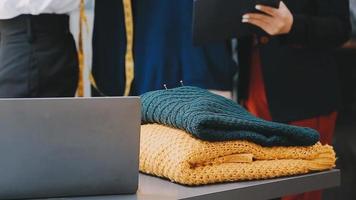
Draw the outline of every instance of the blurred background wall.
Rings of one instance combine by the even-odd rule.
[[[342,183],[340,188],[335,188],[327,191],[324,196],[324,200],[333,200],[337,199],[344,200],[356,200],[356,123],[356,0],[350,0],[351,21],[353,26],[352,40],[342,49],[336,51],[336,55],[339,66],[340,87],[341,99],[340,97],[341,106],[334,139],[334,146],[338,156],[337,167],[341,169],[342,177],[341,183]]]

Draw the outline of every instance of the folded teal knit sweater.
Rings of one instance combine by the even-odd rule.
[[[196,137],[203,140],[212,141],[245,140],[250,141],[265,146],[305,146],[312,145],[319,141],[319,134],[314,129],[292,126],[284,124],[266,121],[253,116],[241,106],[230,100],[212,93],[206,90],[195,87],[179,87],[179,88],[149,92],[141,96],[142,106],[142,121],[144,124],[151,123],[156,123],[165,125],[184,130]]]

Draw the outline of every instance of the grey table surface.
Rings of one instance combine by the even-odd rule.
[[[340,186],[340,171],[337,169],[323,172],[291,177],[267,180],[232,183],[220,184],[197,187],[188,187],[169,182],[169,181],[146,175],[140,174],[140,180],[138,193],[134,195],[103,196],[99,197],[62,198],[60,199],[65,200],[144,200],[181,200],[179,199],[190,200],[262,200],[271,199],[293,194]]]

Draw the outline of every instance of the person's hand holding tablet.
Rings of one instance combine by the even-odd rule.
[[[293,16],[292,14],[285,4],[281,1],[280,4],[279,8],[275,8],[267,6],[261,5],[256,5],[256,9],[262,13],[248,13],[244,15],[243,16],[242,22],[251,24],[261,28],[271,36],[287,34],[290,32],[293,24]]]

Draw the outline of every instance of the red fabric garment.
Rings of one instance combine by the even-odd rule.
[[[265,89],[259,53],[258,48],[254,47],[252,53],[250,73],[250,79],[248,91],[248,97],[244,103],[246,108],[254,115],[263,119],[271,121],[272,119],[269,109],[268,102]],[[291,122],[288,124],[299,126],[312,128],[320,132],[321,138],[321,142],[324,144],[331,144],[336,122],[337,116],[337,112],[334,112],[328,115],[316,117],[314,118]],[[284,200],[322,200],[322,191],[315,191],[302,194],[281,198]]]
[[[264,81],[262,73],[259,51],[257,47],[253,47],[251,59],[250,73],[249,82],[248,95],[246,101],[244,102],[245,106],[249,112],[258,117],[272,122],[272,118],[270,113],[266,95]]]

